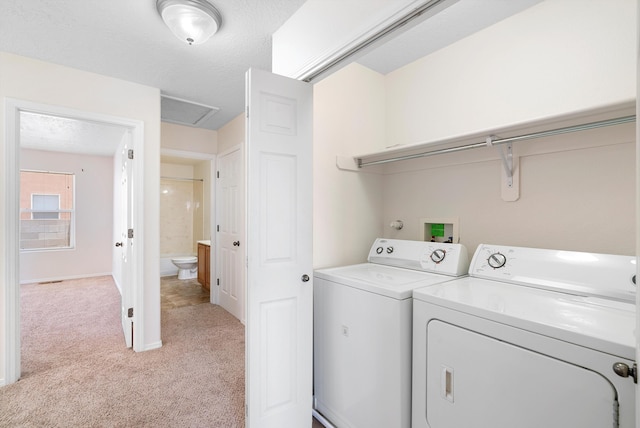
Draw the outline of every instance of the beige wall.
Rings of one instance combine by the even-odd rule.
[[[161,122],[161,145],[162,149],[166,149],[193,152],[198,153],[213,154],[217,153],[218,147],[218,131],[179,125],[165,122]]]
[[[245,143],[245,117],[244,113],[238,116],[218,130],[219,142],[218,149],[218,153],[223,153],[240,144]]]
[[[144,308],[144,338],[140,336],[146,350],[160,345],[159,244],[159,209],[160,105],[160,93],[158,89],[6,53],[0,53],[0,162],[5,163],[6,146],[13,143],[5,140],[5,97],[88,112],[142,121],[144,125],[144,189],[143,201],[145,218],[142,232],[145,256],[141,263],[144,276],[144,301],[140,303]],[[4,334],[5,328],[4,324],[6,303],[4,297],[6,288],[15,284],[7,284],[3,281],[0,285],[0,324],[0,334]],[[6,278],[5,253],[5,241],[0,239],[0,278]],[[0,194],[5,195],[8,187],[15,185],[2,174],[0,178]],[[6,224],[6,211],[5,198],[0,201],[0,227],[4,228]],[[6,366],[4,361],[5,349],[0,349],[0,379],[4,379]],[[4,347],[5,339],[3,335],[0,339],[0,346]]]
[[[197,240],[203,239],[209,241],[212,237],[212,223],[215,218],[215,181],[212,175],[212,168],[215,168],[215,162],[208,161],[204,161],[194,165],[194,178],[202,180],[203,190],[203,194],[204,194],[201,206],[203,218],[203,224],[197,226],[194,232]]]
[[[75,175],[75,191],[76,243],[75,248],[62,250],[29,252],[20,252],[20,281],[24,283],[111,274],[113,246],[112,238],[113,220],[113,161],[112,157],[82,155],[23,149],[21,153],[20,165],[22,169],[71,173]]]
[[[624,125],[524,142],[514,146],[514,154],[520,156],[520,198],[514,202],[505,202],[501,196],[501,162],[495,149],[479,149],[468,152],[401,162],[388,166],[383,181],[385,237],[404,239],[421,239],[420,218],[459,218],[460,243],[465,244],[471,256],[480,243],[508,245],[630,255],[635,254],[635,123]],[[404,221],[404,228],[398,232],[387,225],[396,219]]]

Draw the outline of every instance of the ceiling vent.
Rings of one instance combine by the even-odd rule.
[[[165,95],[161,95],[161,117],[162,121],[188,126],[199,127],[219,111],[219,108],[193,102]]]

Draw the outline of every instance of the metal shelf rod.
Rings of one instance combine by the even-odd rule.
[[[634,115],[583,124],[565,127],[546,131],[542,131],[518,136],[499,139],[492,139],[490,144],[495,145],[504,144],[545,137],[562,134],[587,130],[603,127],[617,125],[635,121],[637,117]],[[362,159],[357,158],[357,163],[359,168],[370,166],[384,164],[399,161],[419,158],[442,154],[451,153],[483,147],[488,147],[486,141],[481,143],[473,143],[461,146],[430,151],[416,154],[401,156],[376,161],[362,162]]]

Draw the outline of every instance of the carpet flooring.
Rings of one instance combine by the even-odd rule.
[[[215,304],[199,304],[162,310],[162,335],[163,345],[160,349],[137,353],[125,348],[119,317],[119,294],[110,276],[45,284],[30,284],[21,286],[22,378],[16,383],[0,388],[0,427],[244,427],[244,326],[231,315]]]

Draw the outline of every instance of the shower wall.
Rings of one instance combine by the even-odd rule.
[[[160,200],[160,252],[161,258],[192,255],[197,255],[197,241],[204,239],[204,182],[200,179],[193,179],[193,166],[166,164],[162,163],[161,167]]]

